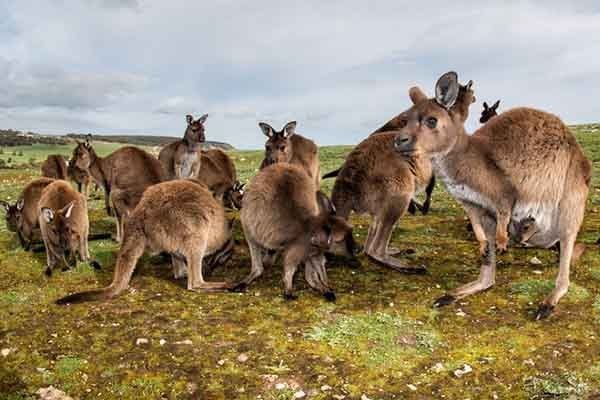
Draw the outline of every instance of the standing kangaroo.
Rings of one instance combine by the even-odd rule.
[[[16,232],[21,245],[25,250],[29,250],[33,241],[34,229],[39,227],[39,201],[43,190],[56,180],[49,178],[38,178],[26,185],[19,197],[16,203],[12,205],[6,202],[2,202],[6,211],[7,228]]]
[[[55,266],[62,262],[64,271],[70,266],[64,256],[68,252],[72,256],[78,254],[79,259],[84,262],[90,260],[88,245],[89,224],[87,210],[87,202],[83,195],[75,191],[67,181],[57,180],[44,188],[38,204],[39,210],[39,224],[47,255],[47,262],[46,275],[50,276]],[[94,261],[92,265],[96,268],[100,266]]]
[[[68,178],[67,169],[67,164],[64,157],[61,155],[49,155],[45,161],[42,164],[41,168],[42,176],[55,179],[61,179],[65,180]]]
[[[165,180],[165,173],[160,162],[155,157],[141,149],[131,146],[122,147],[106,157],[99,157],[90,143],[78,143],[73,153],[73,164],[78,168],[88,171],[92,177],[105,190],[105,206],[108,214],[112,216],[112,207],[114,209],[117,220],[117,235],[116,240],[120,242],[124,221],[123,217],[134,208],[145,189],[149,186]]]
[[[58,305],[86,301],[111,299],[127,289],[138,260],[146,250],[153,254],[164,252],[171,254],[174,273],[177,278],[183,275],[183,271],[187,270],[188,281],[187,286],[188,290],[206,291],[222,290],[228,288],[229,284],[225,282],[205,282],[202,273],[202,262],[204,257],[221,252],[222,248],[231,251],[232,245],[231,225],[226,218],[223,206],[217,201],[203,184],[190,180],[176,180],[161,183],[148,188],[126,223],[123,242],[117,260],[112,283],[106,288],[69,295],[57,301]]]
[[[245,290],[248,285],[263,273],[263,262],[270,252],[283,252],[284,276],[284,296],[288,299],[294,299],[293,286],[293,277],[300,263],[305,263],[305,277],[310,286],[319,291],[330,301],[335,300],[335,295],[328,283],[325,262],[324,252],[337,244],[343,244],[341,251],[352,256],[355,250],[351,226],[335,214],[335,210],[326,196],[315,188],[313,179],[307,175],[300,166],[286,163],[277,163],[261,170],[249,183],[245,192],[240,217],[245,237],[249,247],[252,263],[250,274],[236,285],[233,290]]]
[[[259,125],[263,133],[268,139],[265,145],[265,156],[261,164],[260,169],[275,163],[284,162],[300,166],[316,184],[317,189],[320,185],[320,168],[318,152],[318,147],[314,142],[296,133],[296,121],[291,121],[286,124],[281,131],[275,131],[268,123],[260,122]]]
[[[463,205],[474,226],[481,225],[486,239],[479,279],[455,289],[435,301],[434,306],[442,306],[491,287],[495,284],[496,264],[496,247],[506,247],[509,227],[526,219],[535,223],[535,234],[520,240],[535,247],[549,247],[560,241],[560,268],[554,289],[542,302],[536,314],[536,320],[550,315],[560,299],[568,291],[570,266],[576,238],[582,222],[591,178],[591,164],[568,128],[557,116],[530,108],[516,108],[505,112],[490,120],[472,135],[466,134],[462,115],[451,108],[457,100],[459,88],[457,73],[449,72],[440,77],[435,88],[436,98],[430,99],[417,87],[410,88],[409,96],[414,105],[400,116],[404,124],[393,143],[400,155],[423,154],[431,157],[436,174],[441,177],[451,195]]]
[[[196,120],[190,115],[186,115],[187,127],[183,139],[174,142],[164,147],[160,152],[158,158],[167,174],[167,179],[180,179],[197,177],[201,166],[201,147],[203,142],[205,142],[205,131],[204,124],[209,114],[205,114]]]
[[[229,208],[240,209],[244,185],[237,181],[237,175],[234,163],[230,157],[223,151],[219,149],[212,149],[201,152],[201,163],[202,167],[199,172],[197,179],[206,185],[217,197],[222,198],[225,206]]]
[[[89,184],[92,179],[89,172],[87,170],[77,167],[74,157],[68,162],[67,170],[67,174],[69,179],[76,183],[79,192],[83,194],[87,199],[89,196]]]

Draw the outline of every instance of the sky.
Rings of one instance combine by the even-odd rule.
[[[416,84],[432,95],[436,79],[447,70],[457,70],[461,83],[473,79],[477,99],[466,128],[476,130],[482,103],[501,99],[501,110],[517,106],[531,106],[557,114],[568,123],[600,122],[600,1],[513,1],[493,2],[471,1],[410,2],[400,1],[291,1],[73,0],[5,0],[0,3],[0,127],[50,134],[69,133],[183,135],[186,115],[210,114],[205,125],[207,139],[228,142],[241,149],[262,148],[265,140],[257,124],[264,120],[278,129],[291,120],[297,120],[297,132],[323,145],[356,143],[398,113],[409,107],[408,89]]]

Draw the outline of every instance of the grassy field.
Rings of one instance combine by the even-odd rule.
[[[579,140],[594,163],[595,174],[581,239],[589,249],[573,269],[571,289],[551,318],[538,323],[532,320],[537,304],[551,288],[557,272],[557,254],[548,250],[513,249],[499,257],[497,284],[493,289],[443,309],[431,309],[432,301],[447,290],[474,279],[478,272],[477,244],[467,230],[463,211],[439,185],[434,193],[432,212],[427,216],[405,216],[394,231],[393,246],[416,249],[411,261],[429,266],[428,276],[406,276],[370,263],[361,255],[362,267],[354,271],[340,264],[329,267],[329,276],[339,300],[330,304],[308,288],[299,273],[296,280],[300,299],[290,302],[282,300],[281,268],[270,269],[244,294],[202,294],[185,291],[183,282],[174,282],[170,269],[161,258],[143,257],[128,293],[110,302],[58,307],[52,302],[70,292],[106,285],[111,279],[118,245],[111,241],[92,242],[90,249],[104,267],[99,273],[86,264],[48,279],[43,275],[45,254],[20,250],[15,236],[0,225],[0,399],[36,398],[35,391],[50,384],[75,398],[118,399],[252,399],[279,400],[297,398],[328,399],[585,399],[600,395],[600,259],[595,241],[600,235],[600,138],[589,126],[576,129]],[[239,241],[233,261],[217,270],[213,279],[237,280],[249,271],[250,259],[237,220],[236,237]],[[0,199],[15,198],[24,184],[38,175],[39,168],[0,170]],[[262,152],[232,152],[242,180],[252,177],[261,161]],[[114,220],[106,216],[97,192],[90,209],[92,233],[114,231]],[[351,147],[321,148],[322,172],[337,167]],[[42,159],[46,153],[70,153],[70,148],[23,147],[23,160]],[[369,220],[356,217],[352,219],[358,241],[363,242]],[[115,148],[107,144],[100,151],[105,153]],[[535,255],[542,265],[529,263]],[[329,191],[333,181],[326,181],[323,186]],[[460,377],[456,370],[471,370]]]

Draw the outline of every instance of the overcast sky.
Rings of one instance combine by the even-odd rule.
[[[467,128],[475,129],[482,101],[502,100],[501,109],[524,104],[556,113],[569,123],[600,121],[600,1],[521,1],[509,2],[457,1],[423,2],[385,1],[292,1],[66,0],[45,1],[5,0],[0,3],[0,127],[47,133],[79,132],[181,135],[185,128],[185,114],[210,113],[206,125],[207,139],[226,141],[240,148],[261,148],[265,140],[256,122],[266,120],[278,129],[288,120],[298,120],[298,132],[322,144],[353,144],[409,105],[407,89],[417,83],[431,95],[436,78],[448,70],[457,70],[461,81],[475,80],[476,99]]]

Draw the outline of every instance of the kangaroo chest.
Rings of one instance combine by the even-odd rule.
[[[198,161],[198,153],[195,151],[185,151],[182,155],[180,160],[181,168],[181,174],[183,178],[188,178],[192,177],[193,172],[195,163]]]

